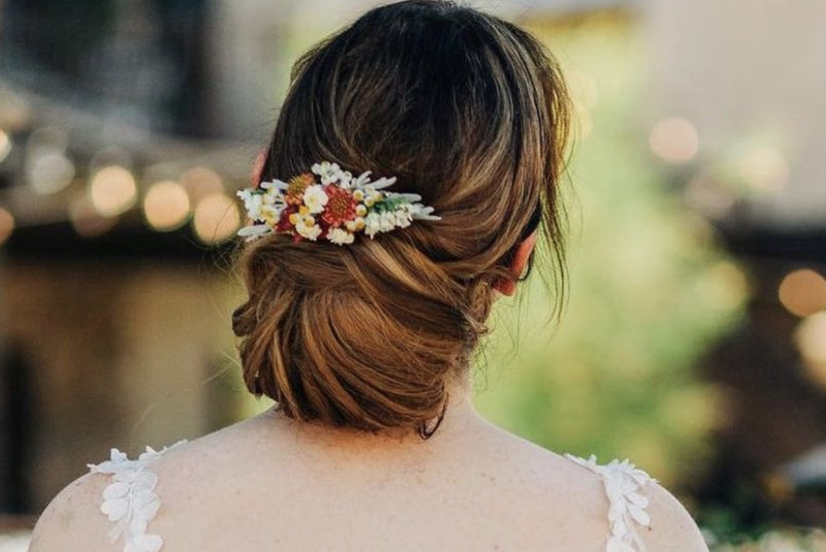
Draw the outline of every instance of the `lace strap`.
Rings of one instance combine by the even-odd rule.
[[[645,511],[650,501],[640,492],[647,482],[653,483],[657,481],[627,460],[622,461],[614,460],[605,466],[597,464],[595,455],[586,460],[566,453],[565,457],[597,474],[601,477],[609,503],[609,521],[611,533],[606,543],[605,552],[646,552],[645,545],[636,530],[635,524],[644,527],[650,527],[650,515]]]
[[[161,504],[155,489],[158,480],[157,475],[150,470],[150,464],[166,452],[186,442],[182,440],[172,446],[156,451],[150,447],[135,460],[128,459],[127,455],[117,449],[111,449],[110,460],[95,465],[89,463],[90,472],[111,475],[111,482],[104,490],[102,494],[103,501],[99,510],[115,524],[107,535],[113,543],[121,537],[124,538],[124,552],[158,552],[164,543],[159,535],[147,533],[148,524],[156,515]]]

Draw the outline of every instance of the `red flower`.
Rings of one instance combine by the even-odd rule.
[[[321,218],[332,227],[336,227],[341,225],[347,221],[356,218],[356,209],[357,203],[350,191],[333,185],[327,185],[324,190],[328,197],[328,200]]]
[[[275,228],[276,231],[282,233],[286,232],[290,232],[293,230],[293,226],[290,220],[290,215],[297,212],[298,210],[292,206],[288,206],[282,210],[280,217]]]

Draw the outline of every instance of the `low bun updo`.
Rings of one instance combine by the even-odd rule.
[[[412,0],[374,9],[303,56],[295,67],[259,180],[288,179],[324,159],[356,174],[370,170],[375,178],[397,176],[393,191],[419,194],[443,218],[438,221],[417,221],[410,227],[369,238],[360,233],[354,243],[342,247],[324,242],[295,241],[285,234],[272,234],[243,246],[240,258],[249,298],[233,316],[246,385],[253,393],[273,398],[285,415],[296,419],[372,431],[394,428],[416,428],[425,438],[443,416],[451,384],[465,378],[472,352],[484,333],[497,279],[507,278],[510,256],[521,241],[540,227],[559,271],[564,260],[557,186],[565,155],[570,109],[565,86],[555,62],[534,38],[510,23],[446,1]]]

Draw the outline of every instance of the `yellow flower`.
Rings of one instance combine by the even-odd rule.
[[[286,201],[291,204],[298,205],[302,202],[302,197],[306,189],[314,183],[314,178],[312,174],[308,173],[304,173],[294,177],[289,181],[286,192]]]

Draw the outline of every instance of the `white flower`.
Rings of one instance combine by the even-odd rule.
[[[369,183],[369,177],[371,173],[370,171],[366,171],[360,175],[354,180],[350,183],[353,188],[361,188]]]
[[[131,461],[128,459],[126,454],[119,451],[118,449],[112,448],[110,451],[110,460],[101,463],[97,465],[89,465],[90,469],[93,468],[93,472],[108,473],[115,473],[121,466],[126,465]]]
[[[280,211],[287,205],[282,191],[286,190],[287,184],[278,180],[270,182],[264,182],[260,184],[259,188],[248,188],[237,192],[237,196],[243,200],[245,209],[249,219],[257,221],[266,220],[269,222],[277,221]]]
[[[279,220],[282,212],[284,208],[284,205],[264,205],[261,209],[261,220],[263,220],[270,225],[275,226]]]
[[[158,480],[156,475],[150,470],[151,462],[169,449],[158,452],[148,447],[146,451],[136,460],[129,460],[126,455],[116,449],[112,449],[110,460],[97,465],[89,465],[91,472],[111,475],[111,482],[103,491],[103,500],[100,509],[115,525],[109,532],[109,537],[113,542],[122,536],[124,537],[124,552],[158,552],[164,541],[157,535],[147,534],[148,523],[156,516],[160,506],[160,501],[155,491]],[[170,449],[183,443],[179,442]]]
[[[314,214],[322,212],[328,201],[328,197],[321,185],[315,184],[317,185],[312,185],[306,188],[303,195],[303,202],[308,208],[310,213],[314,213]]]
[[[413,204],[417,202],[421,201],[422,197],[418,194],[408,193],[404,193],[384,192],[388,198],[400,198],[405,200],[409,204]]]
[[[373,190],[379,190],[388,187],[392,185],[397,181],[396,177],[387,178],[383,177],[376,181],[369,183]]]
[[[295,227],[296,232],[303,237],[312,241],[316,241],[321,233],[321,229],[319,225],[316,224],[310,225],[305,224],[304,221],[300,221]]]
[[[401,228],[405,228],[410,226],[412,219],[412,215],[406,207],[409,207],[405,205],[403,208],[395,212],[395,216],[396,220],[395,223],[397,227]]]
[[[411,213],[413,219],[418,220],[425,220],[436,221],[441,220],[441,216],[432,215],[434,208],[428,206],[426,207],[420,204],[413,204]]]
[[[275,205],[286,206],[286,201],[284,195],[278,190],[268,190],[263,196],[263,204],[268,205]]]
[[[262,194],[255,193],[250,189],[246,189],[237,192],[238,197],[242,199],[249,219],[256,220],[261,220],[261,207],[263,204],[263,199]]]
[[[163,541],[159,535],[143,534],[134,538],[128,543],[124,549],[124,552],[158,552],[161,548],[163,544]]]
[[[120,521],[127,513],[129,506],[127,495],[130,490],[130,484],[122,482],[114,482],[104,489],[103,495],[104,501],[101,505],[100,509],[112,522]]]
[[[342,172],[338,164],[323,161],[325,162],[315,164],[311,167],[311,171],[321,177],[321,183],[325,185],[338,181],[341,178]]]
[[[274,191],[283,192],[287,190],[289,186],[287,183],[277,179],[269,182],[262,182],[259,186],[261,189]]]
[[[350,232],[347,231],[340,228],[331,228],[327,234],[327,239],[331,242],[338,245],[349,244],[354,242],[354,235]]]
[[[656,481],[643,471],[637,468],[627,460],[621,461],[615,460],[604,466],[597,464],[594,454],[587,460],[568,455],[564,456],[601,476],[606,495],[609,501],[609,521],[611,528],[611,535],[606,544],[606,552],[638,552],[644,550],[641,540],[632,522],[643,527],[650,527],[650,515],[644,510],[648,505],[648,499],[639,492],[647,483]]]
[[[389,212],[382,212],[380,216],[379,225],[379,232],[388,232],[394,229],[396,220],[395,213]]]
[[[371,238],[373,238],[376,233],[380,232],[380,216],[376,213],[370,213],[364,218],[365,226],[365,234]]]
[[[251,242],[265,235],[273,232],[272,228],[264,224],[255,224],[257,225],[252,225],[241,228],[237,233],[238,236],[245,238],[247,242]]]

